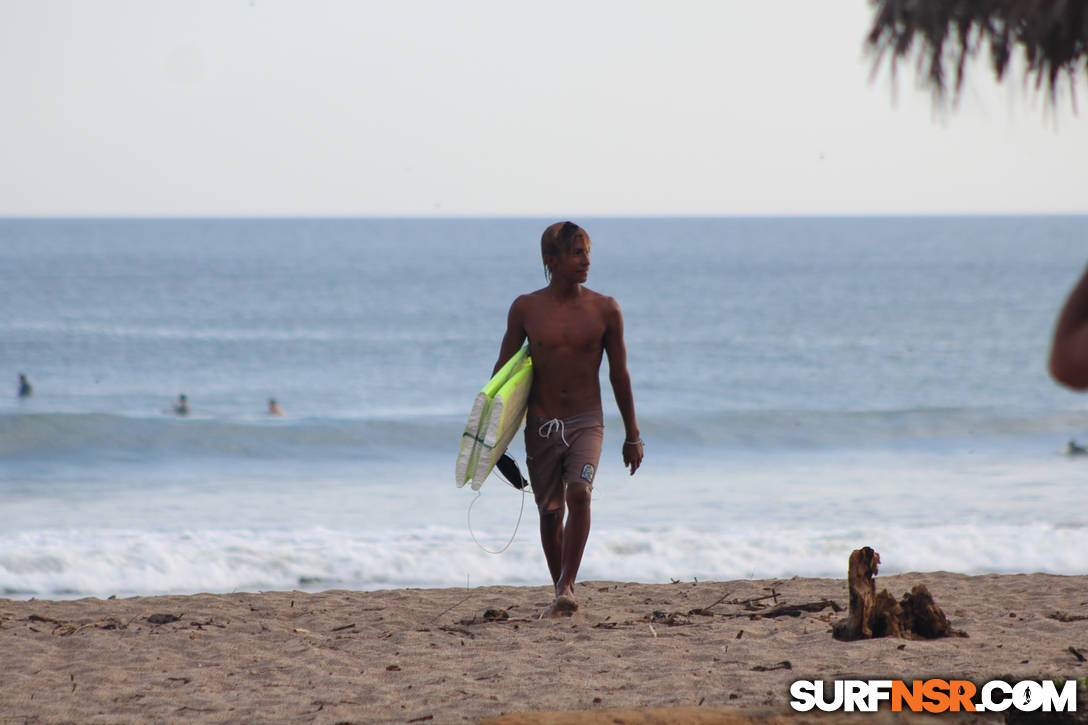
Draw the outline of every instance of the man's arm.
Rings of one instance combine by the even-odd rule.
[[[513,302],[508,313],[507,328],[502,341],[498,359],[493,370],[492,376],[515,354],[520,350],[526,338],[524,323],[524,310],[525,304],[522,295]]]
[[[1059,316],[1055,330],[1049,363],[1050,374],[1059,382],[1077,390],[1088,390],[1088,268],[1071,292]]]
[[[625,426],[625,439],[623,447],[623,460],[632,475],[637,471],[643,459],[644,453],[636,416],[633,396],[626,358],[626,351],[623,333],[623,322],[622,311],[614,299],[608,297],[607,302],[604,347],[609,363],[609,378],[618,408]]]

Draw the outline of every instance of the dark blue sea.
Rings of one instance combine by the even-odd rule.
[[[0,220],[0,596],[55,597],[268,590],[547,583],[531,497],[509,550],[492,556],[473,543],[468,512],[475,495],[454,485],[454,463],[467,410],[494,365],[509,305],[516,295],[544,285],[538,238],[550,219],[194,220]],[[622,431],[603,368],[606,445],[594,494],[594,523],[580,578],[642,581],[843,575],[850,550],[866,544],[880,552],[885,573],[913,571],[1084,573],[1088,568],[1088,461],[1063,452],[1070,438],[1088,442],[1088,398],[1057,387],[1046,374],[1047,345],[1059,306],[1088,261],[1088,217],[577,219],[591,233],[593,261],[588,287],[617,298],[624,310],[629,363],[647,458],[634,478],[621,467]],[[471,509],[471,530],[487,548],[501,548],[515,532],[523,496],[494,477]],[[35,395],[17,398],[18,373],[29,375]],[[171,403],[184,392],[191,415],[174,416]],[[270,397],[287,411],[281,418],[266,414]]]

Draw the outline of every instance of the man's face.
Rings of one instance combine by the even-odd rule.
[[[560,253],[556,267],[553,274],[557,275],[575,282],[584,283],[588,278],[588,273],[590,266],[590,253],[591,245],[587,235],[580,233],[573,240],[569,251]]]

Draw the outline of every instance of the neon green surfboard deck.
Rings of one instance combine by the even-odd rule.
[[[498,371],[476,396],[463,435],[456,465],[456,485],[461,488],[468,482],[474,491],[480,488],[524,421],[532,382],[532,362],[526,345]]]

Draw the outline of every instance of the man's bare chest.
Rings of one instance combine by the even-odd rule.
[[[525,320],[525,331],[533,345],[553,349],[570,348],[582,350],[599,349],[603,344],[603,339],[607,329],[604,319],[591,308],[554,308],[538,310]]]

